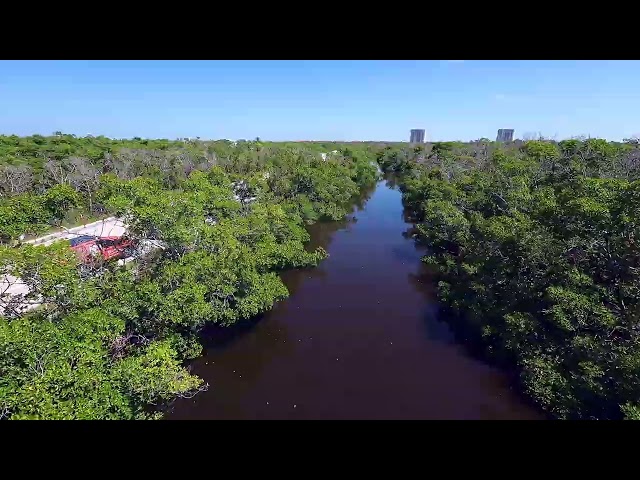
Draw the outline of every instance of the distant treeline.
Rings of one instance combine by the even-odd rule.
[[[142,177],[157,179],[166,188],[173,189],[194,171],[207,171],[212,167],[231,168],[240,174],[255,170],[271,158],[284,152],[309,156],[338,149],[343,151],[348,145],[326,142],[305,143],[293,142],[276,143],[256,141],[248,141],[152,140],[137,138],[126,140],[116,140],[101,136],[77,137],[73,135],[59,134],[47,137],[36,135],[27,137],[0,136],[0,242],[8,242],[23,234],[38,234],[63,221],[78,218],[79,211],[85,217],[94,217],[109,213],[102,202],[95,198],[103,175],[108,174],[126,180]],[[357,150],[368,147],[351,146]]]

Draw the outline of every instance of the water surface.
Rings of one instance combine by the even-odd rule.
[[[433,286],[420,261],[421,253],[403,233],[411,226],[404,219],[400,193],[388,182],[382,181],[354,208],[354,212],[345,221],[320,223],[311,227],[312,246],[322,245],[331,256],[315,269],[286,272],[282,277],[292,295],[258,320],[228,329],[212,328],[208,333],[208,345],[204,356],[194,362],[192,371],[210,384],[210,389],[192,399],[179,400],[168,417],[175,419],[531,419],[540,417],[511,390],[504,375],[469,355],[462,346],[456,344],[447,325],[439,320]]]

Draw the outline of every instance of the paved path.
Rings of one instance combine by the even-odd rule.
[[[32,240],[24,242],[35,245],[49,245],[55,241],[74,238],[81,235],[104,236],[120,236],[124,234],[126,230],[126,225],[119,219],[115,217],[110,217],[99,221],[54,233]]]
[[[46,246],[58,241],[74,238],[81,235],[104,236],[120,236],[124,234],[126,230],[126,226],[119,218],[111,217],[99,221],[54,233],[25,242],[31,244],[39,246]],[[4,307],[2,304],[8,301],[12,297],[16,295],[26,295],[29,291],[29,287],[19,278],[9,275],[2,275],[0,278],[0,314],[4,313]],[[40,305],[36,300],[31,303],[21,305],[24,312]]]

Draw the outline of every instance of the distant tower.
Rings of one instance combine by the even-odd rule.
[[[513,140],[514,129],[499,129],[497,133],[497,136],[496,141],[499,142],[512,142]]]
[[[423,129],[412,129],[410,132],[410,143],[424,143],[425,135],[425,130]]]

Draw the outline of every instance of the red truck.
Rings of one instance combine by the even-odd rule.
[[[112,236],[98,237],[85,235],[70,239],[71,249],[77,253],[83,263],[87,263],[96,257],[101,258],[105,261],[124,258],[130,256],[133,248],[133,241],[125,237]]]

